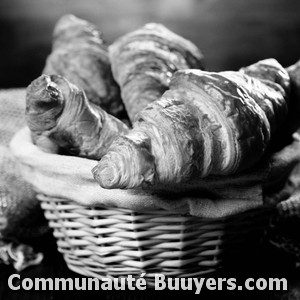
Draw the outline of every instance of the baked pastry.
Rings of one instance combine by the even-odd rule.
[[[300,113],[300,60],[295,63],[287,68],[288,73],[290,77],[291,85],[291,89],[290,106],[289,115],[280,133],[281,135],[282,145],[285,146],[288,144],[292,143],[292,136],[297,130],[299,133],[300,123],[300,117],[299,119]]]
[[[100,159],[116,136],[121,133],[126,134],[129,128],[122,122],[116,118],[110,115],[98,106],[88,102],[84,92],[61,76],[57,75],[42,75],[31,83],[27,88],[26,101],[26,120],[32,134],[33,141],[44,150],[50,152],[56,152],[61,150],[74,155],[96,159]]]
[[[98,105],[112,115],[122,118],[126,115],[122,101],[120,97],[120,91],[118,86],[112,76],[110,63],[106,44],[103,40],[101,32],[92,24],[84,20],[78,18],[73,15],[64,15],[57,23],[54,30],[52,51],[46,60],[46,64],[42,73],[48,75],[57,74],[62,76],[77,86],[85,91],[88,100]]]
[[[112,68],[113,76],[120,86],[122,97],[126,110],[131,121],[133,120],[136,114],[150,103],[158,99],[168,87],[171,78],[175,71],[181,69],[196,68],[203,69],[203,57],[199,50],[194,44],[180,36],[172,32],[161,24],[150,23],[137,30],[123,36],[109,46],[109,51]]]
[[[93,170],[94,177],[103,188],[136,188],[144,184],[168,186],[195,181],[210,175],[226,175],[238,172],[253,166],[263,155],[275,131],[285,119],[288,109],[287,103],[289,86],[289,77],[286,71],[276,60],[270,59],[255,64],[238,72],[231,71],[215,73],[198,70],[181,70],[175,73],[170,83],[170,90],[166,91],[160,99],[150,104],[137,115],[132,129],[127,135],[118,137],[111,145],[107,153]],[[268,68],[268,72],[261,71]]]
[[[288,67],[287,70],[289,74],[291,81],[291,85],[292,91],[297,102],[300,102],[300,60],[294,64]],[[300,106],[300,103],[299,104]]]

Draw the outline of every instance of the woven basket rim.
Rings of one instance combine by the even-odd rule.
[[[278,212],[275,206],[271,205],[265,205],[240,212],[236,214],[217,218],[208,218],[200,217],[192,215],[187,212],[182,212],[167,210],[163,208],[159,208],[140,210],[133,210],[129,208],[125,208],[113,206],[100,205],[91,207],[82,205],[77,203],[71,199],[64,198],[58,197],[54,197],[38,193],[36,198],[41,202],[47,202],[53,204],[52,208],[54,207],[60,211],[76,209],[80,209],[88,211],[103,210],[109,210],[117,212],[115,213],[133,214],[142,215],[140,214],[156,215],[158,214],[192,218],[205,220],[203,221],[208,222],[223,222],[228,220],[239,219],[243,220],[243,218],[250,216],[262,214],[274,214]],[[57,208],[57,204],[59,204],[59,209]]]

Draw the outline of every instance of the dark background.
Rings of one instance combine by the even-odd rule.
[[[51,50],[52,31],[56,21],[64,14],[71,13],[97,24],[107,40],[111,42],[121,35],[149,22],[160,22],[177,33],[193,41],[202,51],[205,56],[207,70],[233,70],[261,59],[272,57],[277,58],[282,65],[287,66],[300,59],[300,0],[294,0],[128,0],[0,0],[0,88],[26,86],[39,75],[43,68],[46,57]]]

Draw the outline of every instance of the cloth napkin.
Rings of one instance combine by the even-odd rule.
[[[0,90],[0,166],[1,170],[0,175],[0,215],[2,222],[0,233],[3,237],[23,240],[36,237],[45,233],[48,227],[39,203],[36,197],[36,193],[31,185],[26,182],[21,175],[18,164],[16,163],[15,159],[8,146],[14,134],[21,128],[25,126],[25,89],[13,89],[11,90]]]
[[[49,230],[46,220],[40,207],[40,204],[36,197],[36,193],[31,185],[24,180],[19,171],[17,163],[8,146],[11,139],[17,130],[21,129],[25,124],[25,89],[14,89],[12,90],[1,90],[0,93],[0,192],[0,263],[5,264],[11,264],[18,271],[22,270],[32,265],[39,264],[43,258],[43,254],[35,252],[33,248],[26,244],[33,239],[41,236]]]

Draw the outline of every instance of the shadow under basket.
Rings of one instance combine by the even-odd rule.
[[[142,273],[146,273],[145,277],[149,287],[154,285],[155,274],[163,274],[167,277],[199,277],[219,269],[224,263],[240,254],[245,258],[246,252],[253,254],[262,240],[270,218],[275,211],[269,208],[259,208],[221,219],[205,219],[162,210],[135,212],[126,209],[102,207],[92,208],[87,208],[68,200],[39,195],[38,197],[57,241],[58,250],[62,253],[69,268],[73,271],[86,276],[97,278],[112,278],[125,277],[130,274],[137,279]]]

